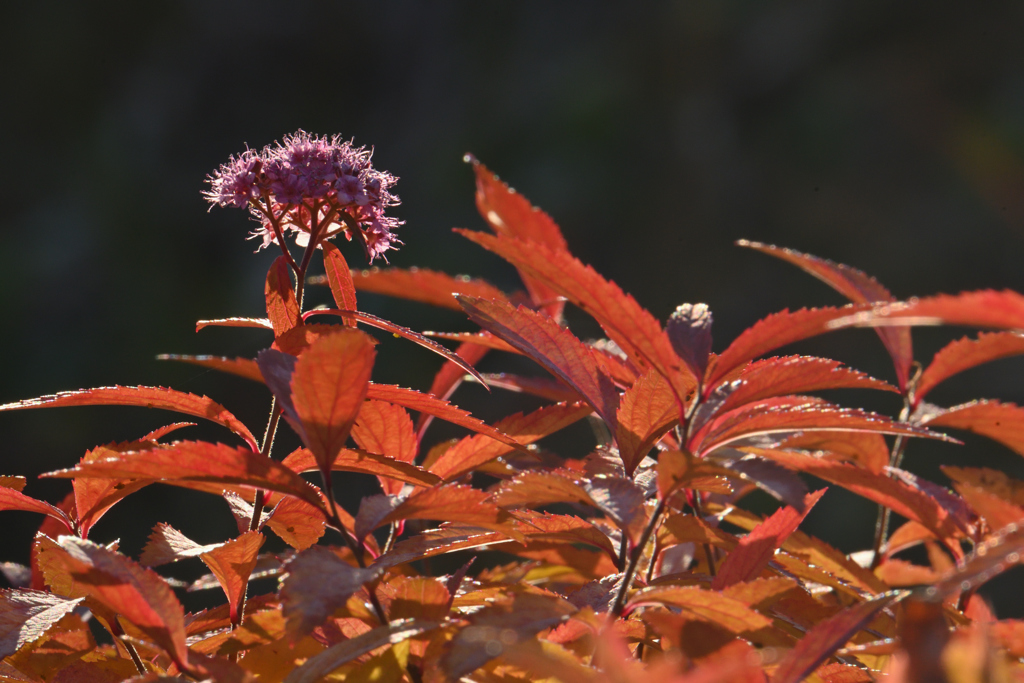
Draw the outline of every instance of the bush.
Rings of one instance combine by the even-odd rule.
[[[332,237],[358,242],[371,263],[399,245],[392,175],[376,170],[366,149],[299,131],[279,144],[233,158],[210,177],[206,197],[215,205],[249,209],[259,226],[252,236],[281,250],[265,285],[267,317],[200,321],[199,326],[271,328],[275,343],[254,358],[170,357],[254,380],[271,390],[270,417],[263,438],[210,398],[157,387],[109,387],[68,392],[1,406],[0,410],[83,405],[125,405],[164,409],[219,424],[234,434],[235,444],[171,440],[184,423],[173,423],[133,441],[94,447],[75,467],[43,476],[72,479],[72,492],[56,506],[28,496],[24,477],[0,477],[0,508],[45,514],[28,566],[4,568],[15,587],[0,594],[0,675],[14,681],[216,680],[599,681],[868,681],[887,670],[894,681],[1011,680],[1022,674],[1024,622],[996,619],[975,589],[1017,561],[1024,543],[1022,484],[990,468],[946,467],[954,491],[900,469],[903,453],[913,438],[953,440],[938,429],[975,431],[1024,455],[1024,408],[988,399],[942,409],[924,400],[936,385],[960,371],[1023,351],[1024,297],[1013,292],[982,291],[897,302],[881,284],[858,270],[788,249],[742,242],[809,272],[850,299],[849,306],[775,312],[713,354],[711,313],[703,304],[681,304],[664,326],[626,293],[572,256],[558,226],[474,159],[478,208],[493,232],[457,231],[515,266],[526,291],[507,294],[482,280],[397,268],[352,271]],[[88,539],[93,526],[116,502],[156,482],[222,496],[239,525],[237,537],[202,546],[167,524],[157,524],[137,561]],[[873,548],[847,556],[797,528],[827,490],[810,491],[803,474],[848,490],[880,506]],[[894,385],[820,357],[768,355],[792,343],[849,326],[873,326],[893,360]],[[358,325],[382,330],[433,350],[445,360],[428,392],[371,382],[377,342]],[[425,336],[358,309],[357,292],[384,294],[465,312],[481,331]],[[486,424],[447,399],[464,380],[540,397],[543,407]],[[912,356],[911,325],[939,323],[1005,329],[951,342],[924,368]],[[895,418],[839,406],[808,394],[836,388],[888,391],[903,397],[903,411]],[[375,475],[382,493],[363,497],[354,518],[334,501],[331,472]],[[565,458],[537,443],[585,419],[596,441],[586,458]],[[480,374],[474,366],[489,353],[525,355],[551,375]],[[174,590],[218,587],[227,599],[220,607],[187,614]],[[161,576],[151,568],[198,557],[211,572],[190,586]],[[563,324],[567,302],[594,318],[608,338],[583,342]],[[434,419],[453,423],[471,434],[426,449],[420,446]],[[282,457],[272,449],[282,416],[306,446]],[[780,501],[767,518],[738,505],[756,489]],[[306,286],[329,286],[336,308],[303,308]],[[247,596],[250,579],[279,577],[275,593]],[[260,553],[270,529],[291,550]],[[94,617],[111,643],[98,646],[87,621]],[[905,551],[924,547],[927,564],[911,564]],[[286,244],[292,238],[304,250],[297,261]],[[324,275],[306,273],[322,259]],[[454,353],[434,339],[459,343]],[[301,476],[316,471],[320,487]]]

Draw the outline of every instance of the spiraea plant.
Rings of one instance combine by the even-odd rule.
[[[277,144],[232,158],[209,178],[206,197],[214,205],[249,209],[262,247],[281,249],[265,283],[266,318],[232,317],[198,324],[272,329],[274,344],[245,358],[170,356],[248,379],[267,388],[268,425],[246,425],[213,399],[165,388],[117,386],[66,392],[1,406],[1,410],[108,404],[157,408],[222,425],[227,444],[178,439],[179,421],[133,440],[94,447],[72,466],[43,476],[70,480],[71,493],[53,504],[28,496],[24,477],[0,477],[0,509],[44,514],[27,567],[5,566],[15,587],[0,593],[0,679],[12,681],[527,681],[675,683],[725,681],[1007,681],[1024,679],[1024,622],[998,619],[975,591],[979,585],[1019,561],[1024,543],[1024,484],[989,468],[945,467],[949,482],[928,482],[901,468],[902,455],[914,439],[956,440],[942,430],[976,431],[1024,455],[1024,409],[988,398],[944,409],[924,401],[934,386],[963,370],[1023,351],[1024,297],[1013,292],[984,291],[898,302],[875,280],[853,268],[775,246],[743,244],[796,265],[850,298],[850,305],[772,313],[726,344],[712,342],[712,312],[703,304],[683,303],[664,325],[615,284],[574,258],[556,223],[473,159],[477,205],[490,231],[457,231],[518,269],[524,291],[505,293],[486,281],[419,269],[351,270],[334,238],[357,242],[370,262],[397,247],[394,177],[374,168],[367,149],[300,131]],[[202,546],[167,524],[157,524],[139,558],[89,538],[96,524],[118,501],[154,483],[221,496],[239,531],[232,538]],[[828,489],[809,490],[805,474],[879,505],[874,546],[848,556],[798,528]],[[854,324],[875,327],[894,364],[894,383],[876,379],[827,358],[773,354],[795,342]],[[442,364],[430,388],[419,390],[373,382],[377,341],[359,326],[403,337],[437,352]],[[480,331],[420,334],[359,309],[360,291],[399,297],[464,312]],[[543,407],[487,424],[448,400],[465,379],[539,397]],[[186,588],[220,588],[224,604],[188,614],[176,592],[187,587],[153,569],[175,562],[205,563],[211,573]],[[911,326],[940,323],[1000,329],[952,342],[923,367],[912,356]],[[840,387],[895,392],[904,410],[890,417],[836,405],[812,394]],[[380,489],[346,511],[332,492],[332,472],[373,474]],[[482,374],[474,368],[486,354],[525,356],[551,375]],[[538,443],[579,421],[589,421],[594,437],[571,458]],[[584,342],[564,324],[565,306],[576,306],[600,325],[607,338]],[[744,507],[744,497],[757,489],[779,500],[778,510],[765,518]],[[466,436],[428,446],[435,419],[458,425]],[[306,286],[329,286],[334,308],[304,306]],[[288,454],[273,450],[278,428],[294,430],[305,446]],[[279,580],[274,593],[250,595],[249,581],[271,575]],[[286,552],[260,552],[271,533],[291,548]],[[110,635],[98,645],[89,618]]]

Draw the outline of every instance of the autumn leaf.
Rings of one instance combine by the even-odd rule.
[[[268,271],[265,287],[265,293],[267,313],[276,337],[280,336],[298,325],[300,318],[299,304],[296,299],[291,280],[287,259],[283,256],[278,256]]]
[[[626,475],[632,475],[638,465],[659,439],[680,420],[679,408],[670,387],[662,376],[653,371],[647,371],[623,395],[618,408],[615,426],[615,437]]]
[[[238,623],[241,617],[240,610],[251,573],[256,564],[258,552],[266,538],[258,531],[251,531],[198,555],[201,560],[207,565],[224,591],[230,607],[230,615],[233,623]]]
[[[714,591],[706,590],[696,586],[655,586],[635,592],[627,604],[626,610],[630,611],[640,606],[654,604],[675,607],[696,618],[721,626],[734,633],[741,633],[765,628],[771,624],[771,620],[755,611],[739,600]]]
[[[740,540],[737,546],[729,553],[717,572],[712,583],[712,589],[721,590],[738,583],[758,578],[774,555],[776,551],[795,530],[818,501],[825,494],[826,488],[806,495],[802,511],[790,506],[782,507]]]
[[[0,487],[0,510],[17,510],[40,513],[48,516],[60,522],[70,533],[74,527],[71,520],[65,512],[50,504],[28,496],[15,489],[6,487]]]
[[[265,383],[256,361],[243,358],[231,358],[208,355],[161,354],[157,356],[157,360],[167,360],[183,362],[238,376],[261,383]]]
[[[115,405],[165,409],[207,419],[224,426],[244,439],[253,451],[259,451],[255,439],[248,428],[222,406],[208,398],[159,387],[127,387],[115,386],[59,393],[0,406],[0,411],[50,407],[58,407],[92,405]]]
[[[968,403],[941,410],[934,414],[929,414],[921,422],[929,427],[942,427],[966,430],[982,435],[999,442],[1010,448],[1019,454],[1024,455],[1024,409],[1011,403],[1003,403],[993,400],[977,400]]]
[[[909,595],[909,591],[891,591],[843,610],[833,616],[818,623],[810,629],[791,651],[781,661],[771,679],[771,683],[799,683],[859,631],[870,623],[874,616],[883,609]]]
[[[1003,291],[983,290],[964,292],[955,295],[943,294],[913,299],[903,302],[876,306],[871,310],[860,312],[832,322],[832,328],[852,326],[933,325],[941,324],[1016,330],[1024,330],[1024,295],[1008,289]]]
[[[789,262],[824,282],[854,303],[893,302],[896,298],[874,278],[855,268],[794,250],[740,239],[736,245],[752,248]],[[910,369],[914,359],[910,332],[908,327],[889,327],[876,330],[893,361],[901,390],[906,388]]]
[[[435,376],[428,393],[442,400],[448,400],[467,376],[463,369],[461,364],[447,359]],[[462,342],[454,352],[466,363],[474,366],[490,351],[488,347],[469,342]],[[421,413],[414,429],[419,441],[434,417],[426,413]],[[486,375],[481,375],[490,386],[492,380]]]
[[[540,376],[525,376],[508,373],[482,373],[482,375],[492,389],[497,388],[516,393],[532,395],[554,402],[574,402],[582,400],[582,396],[559,380]]]
[[[415,465],[386,456],[355,449],[346,449],[339,452],[331,467],[332,471],[341,471],[358,472],[375,475],[384,480],[414,484],[418,486],[431,486],[441,481],[439,477]],[[319,467],[313,454],[307,449],[298,449],[286,457],[281,464],[297,473],[316,471]]]
[[[485,527],[497,525],[508,519],[508,514],[489,501],[489,494],[470,487],[457,485],[426,488],[406,496],[377,495],[363,498],[355,524],[356,537],[361,540],[374,529],[385,524],[411,519],[424,519],[466,523]]]
[[[46,551],[48,566],[69,575],[71,582],[69,596],[91,597],[113,613],[130,621],[155,643],[166,651],[179,666],[188,667],[188,654],[185,642],[184,610],[165,581],[155,573],[142,567],[116,552],[86,540],[65,536]]]
[[[45,635],[49,629],[77,606],[83,599],[67,599],[41,591],[12,589],[0,591],[0,658],[8,657],[18,651],[25,645],[33,642]]]
[[[239,317],[228,317],[230,318],[203,320],[196,321],[196,330],[197,332],[206,327],[231,327],[254,328],[260,329],[273,330],[273,326],[270,320],[263,318]]]
[[[324,277],[329,285],[332,295],[338,309],[347,310],[358,310],[356,292],[352,275],[347,263],[338,247],[331,242],[325,240],[321,245],[326,273]],[[343,318],[345,326],[354,328],[357,324],[352,317]],[[310,278],[307,283],[313,283]]]
[[[352,430],[352,437],[362,450],[372,453],[379,454],[403,463],[414,463],[418,450],[418,439],[411,419],[404,408],[386,402],[370,400],[364,402]],[[378,478],[385,493],[396,494],[401,490],[402,483],[385,477]]]
[[[979,365],[1003,358],[1024,353],[1024,335],[1014,332],[980,333],[976,340],[967,337],[951,342],[936,353],[932,361],[922,372],[915,386],[914,397],[915,403],[919,403],[935,386],[954,375]]]
[[[221,545],[220,543],[205,545],[200,545],[166,523],[158,523],[153,529],[139,557],[139,563],[146,567],[153,567],[182,560],[191,557],[197,557]]]
[[[287,631],[294,636],[304,635],[320,624],[338,608],[344,605],[348,598],[365,584],[374,581],[380,574],[380,568],[361,569],[344,562],[329,548],[322,546],[314,546],[298,554],[285,567],[287,573],[281,582],[280,593],[283,612],[287,620]]]
[[[461,310],[452,294],[466,294],[492,299],[505,299],[505,294],[485,281],[464,276],[453,276],[426,269],[413,267],[409,269],[393,268],[382,268],[375,268],[351,271],[352,282],[358,291],[415,301],[458,311]],[[324,284],[329,278],[310,278],[309,283],[315,285]]]
[[[696,378],[675,352],[667,336],[656,319],[621,289],[564,251],[552,250],[541,245],[503,236],[495,237],[482,233],[463,230],[456,230],[462,235],[509,261],[523,272],[541,281],[595,318],[606,332],[637,366],[654,368],[668,380],[678,402],[682,405],[696,385]]]

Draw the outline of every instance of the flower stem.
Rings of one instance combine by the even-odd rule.
[[[625,606],[626,597],[630,589],[639,561],[650,538],[659,523],[660,519],[666,508],[668,496],[658,501],[649,521],[643,531],[639,541],[630,554],[629,563],[625,571],[619,591],[615,598],[610,615],[614,618],[620,617]]]
[[[873,570],[881,564],[881,551],[886,542],[891,518],[891,508],[880,504],[876,524],[872,561],[870,567]],[[890,468],[897,468],[901,465],[907,442],[907,438],[899,434],[895,439],[889,462]],[[899,422],[906,423],[909,419],[911,404],[910,394],[904,396],[904,406],[899,417]]]

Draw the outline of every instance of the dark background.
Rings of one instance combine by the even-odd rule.
[[[403,250],[389,254],[390,263],[486,276],[507,289],[517,286],[512,269],[450,232],[452,226],[485,227],[474,209],[472,172],[461,157],[471,151],[559,222],[574,253],[617,282],[662,320],[681,302],[707,301],[715,313],[716,351],[756,319],[781,308],[842,303],[828,288],[784,263],[732,246],[738,237],[773,242],[849,263],[877,276],[900,297],[986,287],[1024,289],[1024,40],[1024,6],[1011,0],[972,4],[945,2],[457,2],[37,2],[6,3],[0,17],[0,150],[1,403],[74,388],[116,384],[166,385],[215,397],[261,433],[268,393],[244,380],[153,360],[159,352],[252,355],[270,341],[256,330],[193,330],[197,318],[262,314],[262,282],[274,252],[254,254],[245,212],[208,208],[200,196],[205,175],[247,144],[257,148],[297,129],[348,136],[376,147],[375,164],[400,176]],[[0,414],[0,473],[31,475],[70,465],[96,444],[131,439],[177,418],[141,409],[84,408]],[[210,496],[151,486],[102,520],[93,536],[136,553],[153,522],[166,519],[202,543],[221,540],[233,527],[225,506]],[[808,528],[848,552],[870,546],[874,506],[835,490],[808,520]],[[1024,475],[1020,456],[973,438],[964,447],[914,442],[907,457],[910,468],[944,483],[938,463],[986,464]],[[953,380],[931,396],[946,406],[981,395],[1023,401],[1024,362],[1006,361]],[[845,331],[792,350],[833,356],[884,379],[893,378],[887,359],[872,331]],[[374,379],[425,389],[439,361],[404,342],[386,339]],[[462,316],[366,296],[364,308],[417,329],[470,329]],[[25,562],[38,516],[10,511],[2,515],[0,560]],[[465,386],[454,400],[489,420],[530,403]],[[1022,611],[1019,573],[990,585],[1002,616]],[[924,360],[960,330],[915,331],[919,359]],[[895,415],[899,401],[861,392],[833,397]],[[69,484],[31,480],[27,492],[57,502]],[[551,447],[579,456],[589,447],[585,429]],[[231,440],[228,433],[204,426],[181,432],[181,437]],[[343,483],[351,510],[362,479]],[[597,333],[580,315],[569,317],[581,335]],[[344,249],[353,266],[363,261],[357,248]],[[509,367],[491,357],[484,369]]]

